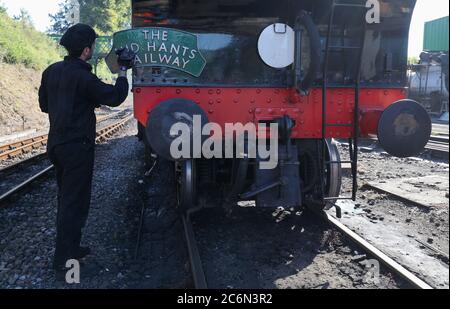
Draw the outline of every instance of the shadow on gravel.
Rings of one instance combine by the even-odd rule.
[[[86,265],[81,274],[81,284],[71,285],[56,283],[51,266],[55,240],[56,194],[57,190],[54,178],[40,182],[16,198],[10,208],[0,210],[0,288],[193,288],[182,225],[176,209],[175,179],[172,164],[165,162],[158,162],[148,177],[149,167],[144,165],[144,147],[135,136],[135,125],[131,123],[121,136],[97,147],[93,185],[91,210],[82,243],[90,247],[94,253],[85,260]],[[352,255],[358,255],[353,247],[343,244],[340,235],[325,227],[319,219],[310,214],[284,210],[277,211],[261,209],[236,207],[231,214],[220,208],[204,210],[194,215],[193,222],[209,288],[301,288],[380,287],[364,283],[365,270]],[[136,260],[135,251],[139,228],[139,219],[143,205],[145,210],[141,244]],[[396,281],[387,276],[381,287],[397,287]]]
[[[57,187],[53,176],[39,183],[17,197],[9,208],[0,210],[0,288],[181,288],[189,284],[190,277],[186,266],[187,258],[181,226],[177,219],[170,190],[174,187],[167,166],[156,165],[155,170],[150,177],[144,176],[147,170],[144,164],[144,147],[135,136],[135,124],[130,124],[120,137],[111,140],[106,144],[98,145],[96,149],[96,159],[93,184],[91,209],[81,244],[91,247],[93,254],[84,260],[85,266],[81,270],[81,284],[69,285],[56,282],[51,266],[55,239],[56,197]],[[137,259],[135,259],[135,248],[142,205],[147,205],[142,241]]]
[[[334,236],[323,230],[323,224],[317,217],[307,212],[299,213],[283,210],[276,211],[252,208],[236,208],[229,217],[220,209],[205,210],[196,215],[194,219],[202,258],[207,266],[205,270],[210,288],[279,288],[284,286],[277,284],[279,279],[283,279],[298,273],[312,264],[317,254],[326,252]],[[327,288],[328,284],[324,282],[313,288]]]
[[[105,182],[97,182],[102,195],[95,198],[102,210],[98,209],[99,213],[91,215],[89,238],[95,238],[101,250],[93,259],[93,263],[101,266],[102,271],[98,274],[94,273],[91,277],[92,282],[89,286],[97,288],[136,288],[140,289],[157,288],[184,288],[189,284],[190,276],[187,270],[187,260],[181,223],[176,212],[175,206],[174,179],[173,170],[170,165],[157,162],[151,172],[144,162],[145,151],[143,145],[134,137],[126,137],[114,141],[115,144],[106,145],[104,151],[110,158],[107,167],[102,168],[102,158],[98,158],[99,166],[97,175],[104,178]],[[140,227],[140,218],[143,208],[144,212],[140,243],[138,243]]]

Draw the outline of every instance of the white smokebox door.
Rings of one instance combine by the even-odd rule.
[[[284,68],[294,63],[295,43],[295,34],[293,29],[288,25],[280,23],[276,23],[269,26],[264,29],[261,34],[258,41],[258,50],[261,58],[266,64],[274,68]]]

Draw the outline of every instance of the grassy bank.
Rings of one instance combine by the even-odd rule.
[[[44,34],[38,31],[26,20],[15,20],[8,16],[4,11],[0,10],[0,61],[10,64],[21,64],[28,68],[39,70],[45,69],[48,65],[61,59],[61,55],[55,42],[50,39]]]

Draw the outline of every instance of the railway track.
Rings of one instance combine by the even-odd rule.
[[[432,136],[429,143],[426,147],[427,150],[429,150],[443,154],[448,156],[449,150],[449,138],[447,135],[446,137],[440,136]]]
[[[363,252],[372,257],[385,266],[391,271],[408,282],[412,286],[417,289],[434,289],[432,287],[381,251],[367,241],[342,223],[334,217],[324,212],[317,213],[329,226],[343,234],[343,236],[358,246]],[[196,240],[194,231],[189,213],[182,216],[184,231],[191,268],[191,271],[195,289],[208,289],[207,278],[203,269],[203,265]]]
[[[186,215],[182,215],[182,219],[186,241],[193,279],[195,288],[198,289],[206,289],[208,288],[205,274],[203,269],[203,265],[201,259],[195,236],[194,230],[192,224],[189,213]]]
[[[416,276],[409,271],[401,265],[385,254],[356,233],[346,226],[333,216],[325,213],[324,218],[332,227],[340,231],[344,236],[348,238],[362,249],[369,255],[375,258],[393,272],[403,278],[413,286],[418,289],[433,289],[432,287]]]
[[[318,214],[329,226],[338,231],[347,239],[358,246],[364,252],[369,256],[374,258],[386,267],[392,272],[402,278],[412,286],[418,289],[434,289],[428,284],[401,265],[356,233],[346,226],[336,218],[324,212]],[[193,227],[189,214],[182,217],[186,242],[190,260],[191,270],[195,288],[198,289],[204,289],[208,288],[207,282],[207,278],[203,269],[203,265],[196,241]],[[440,136],[432,136],[426,149],[433,151],[448,157],[449,146],[448,137]],[[374,138],[373,142],[378,142]]]
[[[46,175],[55,167],[47,163],[46,158],[46,154],[40,154],[31,158],[5,168],[0,171],[0,175],[2,179],[2,183],[0,183],[0,207],[3,207],[6,201],[15,194]],[[132,115],[126,114],[123,118],[109,125],[104,126],[97,130],[96,142],[99,143],[104,141],[125,126],[127,122],[132,119]],[[15,181],[3,181],[8,178],[8,177],[15,178]],[[25,174],[25,177],[17,177],[18,173],[20,175]],[[112,119],[111,115],[108,119]],[[12,182],[16,184],[11,185]]]
[[[449,151],[449,140],[448,136],[432,136],[429,142],[425,148],[425,150],[430,152],[438,157],[445,159],[448,159]],[[373,144],[369,147],[363,147],[361,148],[371,150],[375,150],[382,147],[378,143],[378,138],[370,138],[364,140],[369,141]],[[348,146],[348,142],[341,139],[340,144]]]
[[[10,159],[12,159],[16,157],[27,153],[36,149],[41,148],[47,144],[48,136],[47,134],[43,134],[34,137],[28,138],[18,141],[13,142],[0,146],[0,162]],[[97,120],[97,124],[103,122],[118,116],[124,112],[122,111],[118,112],[103,116],[99,116]]]
[[[448,138],[449,132],[449,125],[447,124],[435,124],[437,123],[433,124],[433,134],[442,135],[446,135]]]

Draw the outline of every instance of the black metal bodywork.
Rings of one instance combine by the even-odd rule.
[[[343,198],[356,200],[360,104],[360,88],[404,88],[407,84],[407,51],[409,27],[416,0],[380,0],[381,19],[379,23],[368,24],[364,19],[368,8],[365,0],[277,0],[217,0],[213,1],[179,0],[160,0],[148,1],[134,0],[133,5],[133,27],[157,27],[174,28],[196,34],[198,38],[198,47],[208,63],[201,75],[197,77],[167,67],[142,67],[135,70],[135,86],[218,87],[245,87],[296,88],[307,94],[298,81],[308,80],[309,86],[322,89],[322,139],[296,141],[291,139],[289,126],[280,132],[279,165],[275,170],[262,170],[255,166],[253,175],[249,177],[249,165],[257,165],[258,161],[236,160],[226,162],[224,170],[231,185],[225,201],[233,201],[237,196],[241,199],[255,199],[260,207],[294,206],[304,204],[317,204],[321,207],[340,199],[341,171],[341,161],[337,147],[326,137],[327,127],[347,126],[352,128],[352,135],[349,142],[350,160],[352,167],[353,185],[352,196]],[[293,65],[283,69],[275,69],[265,64],[260,57],[257,46],[260,33],[268,26],[275,23],[285,23],[293,28],[301,42],[296,42],[297,55]],[[336,123],[327,123],[327,90],[333,87],[343,87],[354,91],[353,122],[348,124]],[[221,174],[216,169],[216,161],[205,162],[206,170]],[[302,14],[307,14],[314,29],[314,34],[307,26],[308,21],[301,23]]]
[[[303,10],[311,12],[314,22],[318,27],[321,38],[321,46],[325,49],[332,0],[213,0],[155,0],[149,1],[133,0],[133,27],[157,26],[172,27],[197,34],[199,38],[199,47],[206,59],[208,64],[200,78],[195,78],[185,73],[165,68],[148,68],[139,71],[136,83],[140,85],[152,85],[221,86],[229,87],[238,86],[281,87],[291,86],[294,81],[292,68],[274,69],[264,64],[258,55],[257,42],[260,32],[267,26],[276,22],[286,23],[294,28],[298,14]],[[408,33],[415,0],[380,0],[381,20],[379,24],[363,24],[359,15],[351,7],[335,16],[330,45],[343,45],[350,46],[359,44],[359,34],[364,26],[366,31],[361,71],[361,87],[405,87],[406,83]],[[344,86],[354,84],[358,50],[348,49],[344,51],[336,50],[330,51],[328,69],[328,86]],[[303,36],[302,68],[307,68],[309,63],[308,38]],[[348,0],[339,2],[366,5],[366,0]],[[318,87],[323,79],[318,75],[315,83]]]

